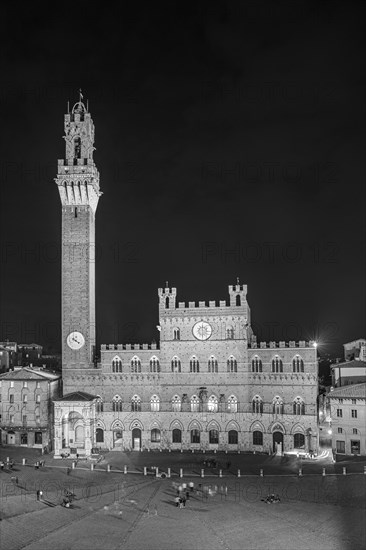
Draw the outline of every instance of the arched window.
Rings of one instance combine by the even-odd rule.
[[[218,408],[218,400],[216,396],[215,395],[211,395],[208,400],[207,404],[207,408],[208,412],[217,412]]]
[[[81,139],[80,137],[76,137],[74,140],[74,158],[80,159],[81,157]]]
[[[257,431],[253,431],[253,445],[263,445],[263,434],[261,431],[255,430]]]
[[[252,412],[255,414],[262,414],[263,412],[263,402],[260,396],[257,395],[253,398],[252,403]]]
[[[219,442],[219,433],[217,429],[211,429],[209,432],[209,443],[212,444],[218,444]]]
[[[141,400],[139,396],[138,395],[134,395],[131,400],[131,411],[134,412],[141,412]]]
[[[262,360],[257,356],[255,356],[252,360],[252,372],[262,372]]]
[[[227,361],[227,371],[230,372],[237,372],[237,360],[231,355]]]
[[[134,373],[140,373],[141,371],[141,363],[140,359],[136,356],[134,356],[131,360],[131,372]]]
[[[104,441],[104,432],[102,428],[97,428],[96,431],[96,443],[103,443]]]
[[[300,449],[305,447],[305,438],[304,434],[300,433],[296,433],[295,435],[294,433],[294,448]]]
[[[112,403],[113,412],[122,412],[122,399],[119,395],[115,395],[113,398]]]
[[[231,445],[238,444],[238,434],[237,430],[230,430],[228,433],[228,444]]]
[[[97,396],[96,407],[96,412],[98,413],[102,413],[103,411],[103,402],[101,397],[99,396]]]
[[[166,297],[165,302],[165,308],[168,309],[169,309],[169,297]]]
[[[176,428],[172,430],[172,443],[181,443],[182,441],[182,433],[180,429]]]
[[[293,360],[293,372],[295,373],[304,372],[304,362],[302,358],[298,355],[297,354]]]
[[[196,356],[193,356],[190,360],[190,372],[199,372],[199,362]]]
[[[150,360],[150,372],[160,372],[160,366],[159,359],[155,356],[153,356]]]
[[[181,363],[180,359],[176,356],[174,356],[171,362],[171,368],[172,372],[181,372]]]
[[[177,395],[175,395],[172,399],[172,411],[176,412],[180,412],[181,410],[181,400],[179,396]]]
[[[279,356],[275,356],[275,357],[272,361],[272,372],[276,373],[281,372],[283,372],[283,363]]]
[[[237,295],[236,296],[236,306],[241,306],[241,298],[239,294]]]
[[[117,355],[112,361],[112,372],[122,372],[122,361]]]
[[[293,405],[293,414],[297,416],[304,415],[305,415],[305,404],[301,398],[299,397],[298,397],[294,400]]]
[[[158,396],[157,395],[153,395],[151,398],[150,403],[150,408],[152,412],[158,412],[160,408],[160,400]]]
[[[208,372],[213,373],[217,373],[218,371],[218,362],[215,356],[212,355],[209,359],[208,362]]]
[[[230,340],[234,339],[234,328],[232,326],[228,326],[226,329],[226,339]]]
[[[191,430],[191,443],[200,443],[200,431],[198,429],[195,429]]]
[[[272,406],[274,416],[275,415],[283,415],[284,411],[284,405],[282,399],[278,396],[276,396],[273,401]]]
[[[198,396],[197,395],[193,395],[191,399],[191,412],[199,412],[200,405],[200,401]]]
[[[238,410],[238,403],[237,398],[233,395],[231,395],[228,399],[228,412],[231,413],[236,413]]]
[[[180,330],[178,328],[174,328],[173,332],[173,336],[174,340],[180,340]]]
[[[155,428],[151,430],[151,442],[160,442],[161,437],[160,430],[156,428]]]

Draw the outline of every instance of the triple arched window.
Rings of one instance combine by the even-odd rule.
[[[196,356],[192,356],[190,360],[190,372],[199,372],[199,362]]]
[[[252,412],[255,414],[262,414],[263,412],[263,402],[260,396],[257,395],[253,398],[252,403]]]
[[[112,361],[112,372],[122,372],[122,361],[117,355]]]
[[[99,413],[103,412],[103,401],[101,397],[99,396],[97,396],[96,407],[96,412]]]
[[[218,371],[218,362],[215,356],[212,355],[209,359],[208,362],[208,372],[215,373],[219,372]]]
[[[158,396],[157,395],[153,395],[150,400],[150,408],[152,412],[158,412],[160,409],[160,400]]]
[[[302,358],[298,355],[297,354],[293,360],[293,372],[295,373],[304,372],[304,362]]]
[[[122,412],[122,398],[118,395],[113,396],[112,405],[113,412]]]
[[[181,372],[181,363],[180,359],[176,356],[175,355],[172,359],[171,364],[171,371],[174,372]]]
[[[181,400],[179,396],[178,395],[174,395],[172,399],[172,411],[175,412],[180,412],[181,410]]]
[[[228,399],[228,412],[230,413],[234,413],[238,412],[238,403],[237,398],[233,395],[231,395]]]
[[[141,371],[141,363],[140,359],[136,356],[134,356],[131,360],[131,372],[134,373],[140,373]]]
[[[284,407],[283,400],[278,396],[276,396],[273,401],[272,404],[272,411],[274,415],[283,415],[284,413]]]
[[[131,400],[131,411],[134,412],[141,412],[141,399],[138,395],[134,395]]]
[[[207,408],[208,412],[217,412],[218,408],[218,400],[216,396],[215,395],[211,395],[208,400],[207,404]]]
[[[159,359],[155,356],[153,356],[150,360],[150,372],[160,372],[160,366]]]
[[[257,356],[255,356],[252,360],[252,372],[257,372],[255,373],[262,372],[262,360]]]
[[[272,360],[272,372],[275,373],[282,373],[283,371],[283,363],[280,357],[276,355]]]
[[[233,355],[231,355],[227,361],[227,371],[230,372],[237,372],[237,361]]]
[[[294,400],[293,405],[293,414],[297,416],[304,415],[305,415],[305,404],[303,400],[299,397],[298,397]]]
[[[191,398],[191,412],[199,412],[200,406],[200,400],[198,396],[197,395],[193,395]]]

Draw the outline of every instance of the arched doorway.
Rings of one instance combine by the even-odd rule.
[[[85,433],[84,426],[82,425],[78,425],[75,429],[75,443],[82,446],[84,445],[85,437]]]
[[[97,428],[96,431],[96,443],[103,443],[104,441],[104,430],[101,428]]]
[[[134,428],[132,431],[132,446],[133,450],[139,451],[141,448],[141,429],[139,428]]]
[[[273,431],[273,452],[275,453],[282,454],[283,450],[283,433],[279,431],[275,431],[274,433]]]

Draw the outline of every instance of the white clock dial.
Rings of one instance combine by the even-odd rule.
[[[210,324],[204,321],[200,321],[194,325],[193,330],[193,334],[197,340],[206,340],[211,336],[212,332],[212,328]]]
[[[67,344],[70,348],[74,350],[78,350],[80,349],[84,346],[85,342],[85,338],[84,337],[81,333],[77,331],[73,331],[68,335],[67,340]]]

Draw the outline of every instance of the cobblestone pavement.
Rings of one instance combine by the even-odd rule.
[[[351,475],[306,475],[302,477],[294,475],[249,475],[238,479],[230,470],[222,479],[215,473],[202,479],[194,473],[197,465],[193,462],[192,475],[182,478],[164,479],[132,473],[124,474],[123,467],[128,462],[128,470],[142,470],[141,462],[160,463],[161,469],[166,471],[168,462],[172,463],[172,456],[164,459],[163,452],[150,458],[139,452],[137,457],[110,452],[94,471],[90,471],[90,464],[81,462],[67,474],[71,461],[58,461],[46,456],[46,466],[37,470],[33,467],[33,454],[29,453],[29,466],[23,466],[20,459],[12,472],[1,471],[1,546],[9,550],[25,550],[142,549],[257,549],[310,549],[355,550],[365,547],[366,537],[364,527],[366,475],[360,473]],[[196,492],[183,509],[176,508],[173,501],[176,493],[173,483],[190,481],[211,488],[213,495],[208,497]],[[61,504],[65,488],[77,494],[72,509],[63,508]],[[267,504],[261,500],[270,492],[280,493],[280,504]],[[43,489],[43,501],[36,501],[36,489]],[[191,457],[180,457],[187,465]],[[18,486],[12,481],[11,477],[18,477]],[[107,472],[107,462],[112,465],[112,471]],[[283,467],[279,472],[287,472]]]

